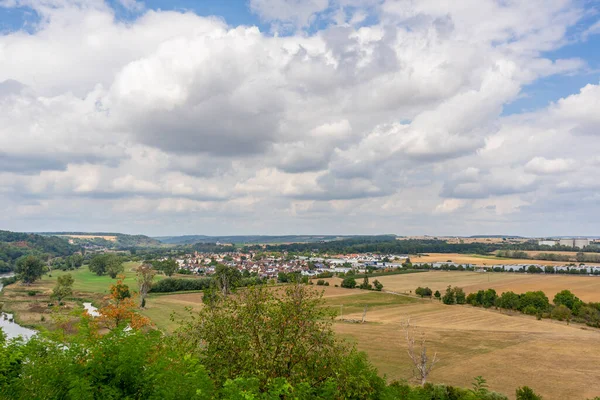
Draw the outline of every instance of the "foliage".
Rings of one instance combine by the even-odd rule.
[[[52,296],[58,300],[59,302],[66,297],[71,296],[73,292],[72,288],[74,283],[74,280],[71,274],[65,274],[57,278],[57,282],[55,287],[53,288],[53,292]]]
[[[563,290],[557,293],[554,297],[553,302],[556,306],[563,305],[567,307],[570,310],[577,314],[579,310],[584,303],[572,293],[568,290]]]
[[[169,258],[168,259],[160,261],[156,261],[152,262],[154,268],[162,272],[167,276],[171,276],[176,272],[179,270],[179,266],[176,260]]]
[[[6,345],[0,338],[0,398],[13,399],[126,399],[212,399],[216,391],[205,370],[195,358],[179,353],[158,331],[146,333],[117,330],[102,336],[83,337],[65,346],[61,343],[34,337],[26,344],[13,342]]]
[[[538,395],[530,388],[526,386],[522,386],[524,387],[519,387],[516,391],[516,400],[542,400],[542,397]]]
[[[27,255],[29,256],[24,256],[18,259],[16,263],[16,267],[15,271],[17,272],[19,279],[23,281],[23,283],[28,284],[32,283],[43,275],[44,262],[37,257],[32,255]]]
[[[100,276],[107,274],[113,279],[120,273],[124,272],[123,260],[116,254],[105,253],[103,254],[99,254],[93,257],[90,262],[89,267],[90,270]]]
[[[218,264],[215,268],[214,277],[214,281],[217,287],[222,293],[225,297],[230,294],[240,285],[242,279],[240,271],[236,268],[228,266],[222,264]]]
[[[419,287],[415,290],[415,294],[421,297],[431,297],[433,292],[432,291],[429,287],[424,287],[426,288],[420,287]]]
[[[359,286],[359,288],[365,290],[372,290],[373,287],[372,286],[369,282],[368,276],[365,276],[362,283]]]
[[[373,283],[374,288],[376,291],[380,291],[382,290],[384,286],[383,285],[380,281],[376,279]]]
[[[354,277],[345,277],[341,284],[341,287],[345,288],[349,288],[352,289],[356,287],[356,281]]]
[[[97,320],[99,325],[110,330],[114,330],[128,326],[133,329],[140,329],[146,326],[150,325],[150,321],[146,318],[135,312],[136,307],[134,299],[131,295],[128,286],[123,283],[123,277],[120,276],[116,284],[110,286],[110,295],[106,298],[107,304],[99,309],[100,316]]]

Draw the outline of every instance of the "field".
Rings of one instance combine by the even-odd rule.
[[[492,254],[487,255],[448,253],[428,253],[430,254],[418,255],[411,255],[410,258],[411,262],[415,263],[450,262],[457,264],[472,264],[482,266],[504,265],[517,264],[528,264],[551,265],[565,265],[565,262],[538,260],[521,259],[501,258],[497,257]],[[539,251],[529,252],[535,254],[541,253]],[[599,265],[592,263],[586,263],[589,265]]]
[[[470,387],[473,377],[480,375],[486,378],[491,389],[503,392],[513,398],[516,387],[527,385],[534,388],[547,399],[581,399],[590,398],[600,394],[600,380],[595,367],[600,361],[600,355],[596,350],[600,343],[600,334],[598,330],[546,320],[538,321],[533,317],[518,314],[510,315],[496,311],[466,306],[447,306],[435,301],[399,296],[402,300],[395,299],[389,294],[345,289],[353,295],[343,296],[337,293],[329,295],[331,289],[326,288],[325,296],[327,303],[337,308],[344,304],[344,318],[361,319],[364,305],[368,305],[367,324],[336,323],[335,330],[343,337],[356,344],[359,349],[367,352],[370,359],[388,379],[410,379],[412,374],[401,323],[410,318],[411,324],[426,334],[429,352],[438,352],[440,361],[431,374],[430,381]]]
[[[112,236],[94,235],[56,235],[56,236],[73,238],[78,239],[91,239],[98,238],[103,239],[109,241],[116,242],[117,238],[116,236]]]

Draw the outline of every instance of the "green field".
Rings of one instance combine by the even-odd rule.
[[[77,291],[104,294],[108,294],[110,285],[114,284],[116,280],[107,275],[99,276],[89,270],[87,266],[83,266],[77,270],[67,271],[61,271],[57,270],[52,272],[50,276],[44,275],[41,282],[49,284],[44,286],[52,287],[59,276],[66,274],[71,274],[74,279],[73,289]],[[123,282],[133,288],[137,287],[134,268],[138,266],[139,262],[128,262],[124,264],[124,271],[123,275],[127,276]],[[162,275],[158,275],[154,278],[157,280],[164,278]]]

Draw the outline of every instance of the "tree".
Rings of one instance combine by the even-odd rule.
[[[439,290],[436,290],[434,294],[434,295],[436,298],[436,299],[440,300],[441,296],[441,292],[440,294]]]
[[[215,267],[214,280],[216,285],[224,296],[230,295],[234,289],[240,284],[241,277],[241,273],[238,269],[221,264],[219,264]]]
[[[283,378],[293,386],[303,382],[310,386],[322,385],[330,378],[337,377],[337,384],[348,390],[349,381],[345,382],[347,374],[339,368],[358,368],[357,352],[336,341],[332,326],[335,313],[323,306],[322,294],[306,285],[294,284],[277,291],[259,286],[240,291],[237,295],[224,298],[214,307],[203,307],[192,319],[185,321],[177,332],[177,337],[183,349],[198,357],[218,386],[239,377],[256,377],[259,389],[264,390],[274,380]],[[355,390],[362,385],[368,386],[368,382],[359,381]]]
[[[432,290],[428,287],[422,288],[424,287],[418,287],[415,291],[415,293],[423,298],[424,297],[431,297],[432,295]]]
[[[553,300],[553,302],[556,306],[563,305],[567,307],[570,310],[577,314],[583,303],[580,299],[576,297],[573,293],[568,290],[563,290],[556,294]]]
[[[107,304],[99,309],[100,316],[97,322],[102,326],[111,330],[124,327],[126,324],[133,329],[140,329],[150,324],[150,320],[140,315],[135,312],[136,305],[127,285],[123,283],[124,276],[120,275],[116,284],[110,286],[110,295],[106,298]]]
[[[23,283],[28,285],[32,283],[41,277],[43,273],[44,264],[42,260],[37,257],[33,255],[29,255],[20,257],[17,261],[15,270],[18,274],[18,278],[23,281]]]
[[[98,254],[91,259],[89,266],[90,271],[95,273],[100,276],[107,274],[114,279],[120,273],[124,271],[123,263],[120,257],[115,254]]]
[[[383,287],[384,287],[382,283],[376,279],[375,281],[374,279],[373,285],[376,291],[382,291]]]
[[[466,297],[465,293],[462,288],[456,287],[453,288],[455,296],[456,304],[465,304],[466,302]]]
[[[356,282],[355,278],[351,277],[345,277],[341,284],[341,287],[345,288],[349,288],[352,289],[356,287]]]
[[[449,284],[444,295],[442,298],[443,303],[449,305],[455,304],[456,302],[455,292],[454,291],[450,285]]]
[[[160,263],[160,269],[165,275],[170,277],[171,276],[179,269],[179,266],[176,260],[170,259],[168,259],[161,262]]]
[[[371,290],[372,289],[372,285],[369,282],[369,280],[367,276],[365,275],[363,282],[359,287],[361,289],[367,290]]]
[[[437,352],[434,353],[432,358],[430,359],[427,353],[426,338],[424,332],[416,332],[414,328],[410,326],[410,319],[402,324],[404,330],[407,343],[407,352],[413,364],[415,377],[423,387],[424,386],[431,371],[435,365],[439,360],[437,357]],[[414,338],[418,336],[418,339]]]
[[[142,309],[145,305],[145,299],[150,289],[151,289],[153,280],[157,272],[153,269],[151,264],[143,264],[136,269],[136,274],[140,296],[140,306]]]
[[[503,292],[501,296],[496,300],[496,305],[500,308],[511,310],[515,310],[519,309],[519,295],[511,291],[507,292]]]
[[[58,300],[59,302],[66,297],[70,296],[73,292],[72,287],[74,283],[74,280],[71,274],[65,274],[57,278],[57,285],[53,288],[53,292],[52,296]]]

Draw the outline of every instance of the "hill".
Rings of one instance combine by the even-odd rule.
[[[178,245],[202,243],[212,243],[249,244],[279,244],[302,243],[321,243],[346,239],[361,238],[368,238],[371,236],[341,235],[263,235],[217,236],[195,235],[185,235],[183,236],[174,236],[156,237],[154,238],[165,244],[174,244]],[[392,238],[394,235],[390,235]]]
[[[39,235],[64,238],[73,244],[98,246],[113,249],[121,249],[135,247],[147,247],[160,246],[162,242],[144,235],[133,235],[118,233],[88,232],[43,232]]]
[[[78,246],[71,244],[66,240],[62,238],[30,233],[24,233],[5,231],[0,231],[0,272],[9,272],[13,270],[16,260],[20,257],[26,255],[33,254],[41,256],[45,255],[53,257],[70,255],[79,250]]]

